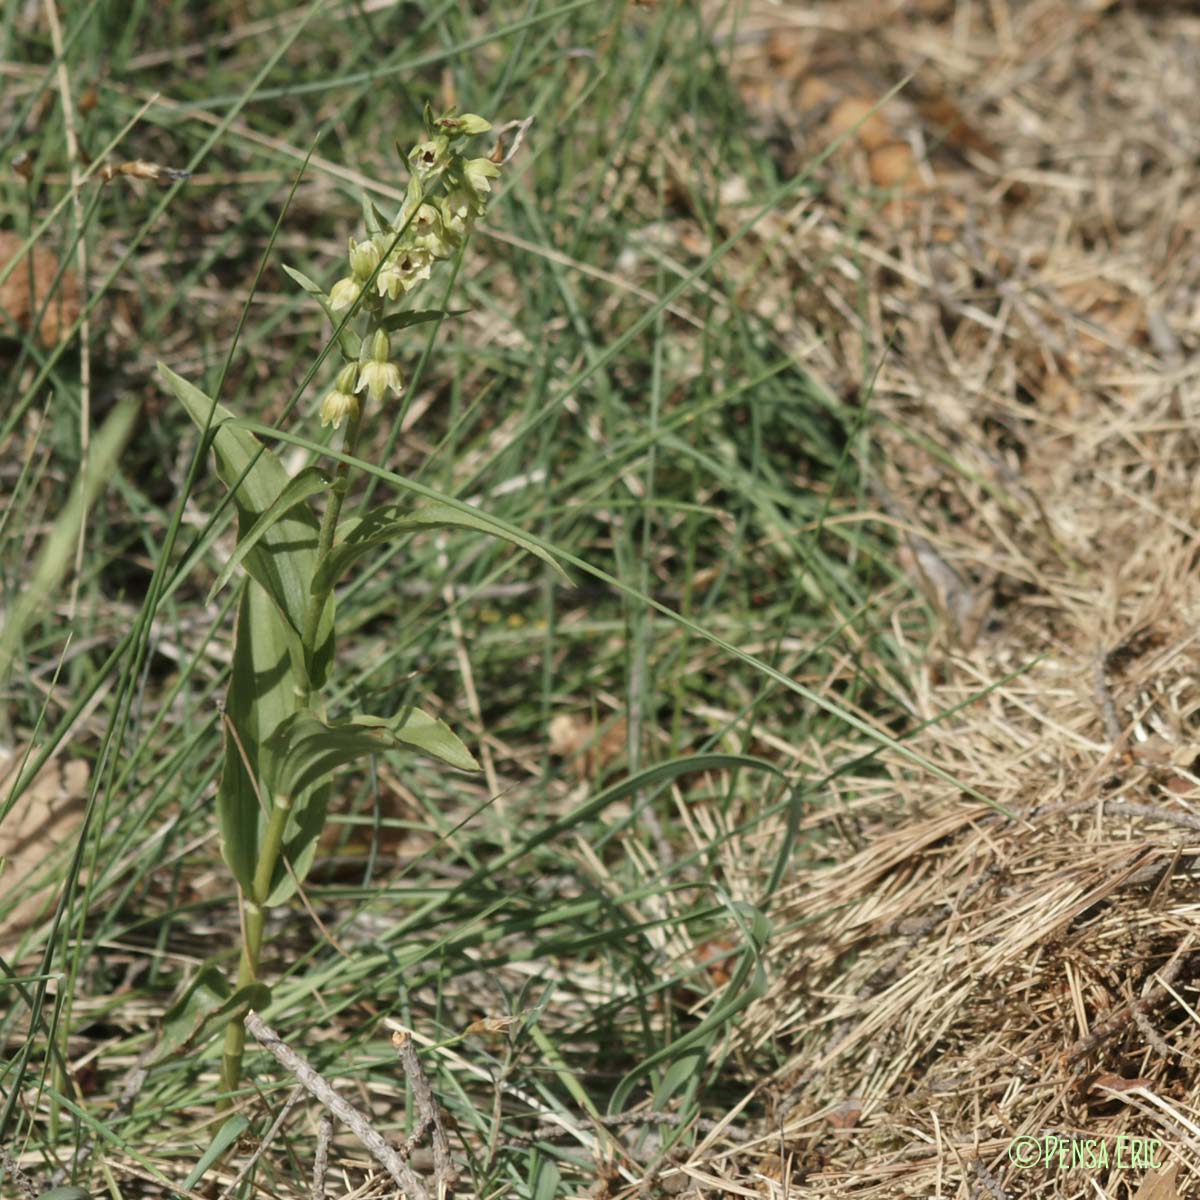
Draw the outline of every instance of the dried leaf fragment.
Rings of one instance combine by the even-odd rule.
[[[1178,1167],[1177,1160],[1162,1170],[1152,1170],[1147,1173],[1132,1200],[1179,1200],[1180,1195],[1175,1184]]]
[[[53,851],[70,840],[81,823],[85,807],[90,771],[87,761],[75,759],[62,762],[53,760],[47,764],[22,794],[0,827],[0,856],[4,861],[0,894],[7,896],[17,894],[38,875]],[[48,884],[27,892],[10,912],[0,918],[0,951],[9,953],[22,933],[53,902],[52,885]],[[26,758],[19,750],[7,756],[0,752],[0,801],[4,800]]]
[[[27,333],[39,312],[38,333],[42,345],[48,347],[57,343],[65,330],[73,324],[80,312],[80,291],[78,277],[69,268],[60,272],[60,258],[44,247],[35,245],[22,255],[25,240],[12,232],[0,232],[0,276],[4,275],[12,262],[20,256],[0,286],[0,338],[13,337],[13,327]]]

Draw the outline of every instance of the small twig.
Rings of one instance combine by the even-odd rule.
[[[1151,819],[1178,825],[1193,831],[1200,831],[1200,816],[1161,809],[1150,805],[1144,805],[1120,801],[1105,801],[1105,811]]]
[[[434,1156],[435,1186],[439,1196],[451,1193],[457,1177],[450,1155],[449,1147],[437,1105],[419,1062],[411,1035],[403,1030],[392,1033],[392,1042],[413,1093],[419,1117],[419,1126],[431,1130]]]
[[[411,1133],[400,1146],[400,1152],[406,1157],[411,1158],[425,1137],[431,1127],[432,1123],[429,1119],[423,1117],[418,1120]]]
[[[85,301],[79,319],[80,359],[80,475],[84,478],[89,469],[91,412],[90,305],[86,303],[89,264],[80,175],[81,155],[75,123],[76,104],[72,95],[61,25],[54,0],[44,0],[43,7],[57,66],[56,75],[71,182],[71,202],[77,234],[76,259],[79,282]],[[87,507],[85,499],[81,504],[81,515],[69,604],[72,620],[75,612],[84,553],[87,542]]]
[[[0,1146],[0,1167],[10,1175],[23,1200],[36,1200],[38,1193],[38,1189],[30,1177],[26,1174],[13,1157],[6,1146]]]
[[[329,1150],[335,1127],[332,1117],[325,1112],[318,1123],[317,1138],[313,1174],[313,1200],[324,1200],[328,1167]]]
[[[1114,701],[1107,683],[1105,671],[1107,659],[1107,655],[1098,655],[1093,664],[1093,684],[1095,696],[1100,709],[1106,734],[1110,744],[1115,747],[1122,742],[1121,728]]]
[[[974,1165],[980,1183],[995,1200],[1009,1200],[1002,1186],[988,1170],[981,1161],[977,1159]],[[973,1194],[979,1197],[982,1189],[976,1188]]]
[[[531,115],[523,119],[508,122],[495,131],[498,138],[498,144],[502,144],[504,136],[511,132],[515,131],[511,145],[503,153],[502,163],[506,163],[512,160],[518,152],[525,136],[535,117]]]
[[[1142,1034],[1148,1044],[1164,1059],[1169,1059],[1173,1057],[1173,1051],[1154,1027],[1145,1012],[1135,1006],[1132,1015],[1134,1023]]]
[[[256,1012],[250,1012],[245,1019],[245,1027],[266,1050],[339,1120],[351,1129],[366,1149],[384,1168],[402,1190],[413,1200],[430,1200],[427,1190],[400,1155],[370,1123],[368,1119],[337,1093],[316,1071],[311,1065],[287,1046]]]

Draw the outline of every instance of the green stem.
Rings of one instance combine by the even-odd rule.
[[[271,815],[257,863],[251,897],[242,897],[245,935],[240,958],[236,990],[249,986],[257,980],[265,918],[266,905],[292,805],[290,797],[278,796],[274,799]],[[228,1107],[239,1082],[245,1041],[243,1018],[234,1018],[226,1026],[222,1068],[222,1107]]]
[[[320,529],[315,563],[318,571],[330,552],[348,487],[350,466],[342,460],[338,465]],[[310,595],[305,617],[303,641],[307,653],[315,654],[319,621],[332,586]],[[367,396],[363,396],[347,424],[342,449],[344,455],[353,456],[356,452],[362,421],[362,412]],[[308,706],[312,692],[310,681],[307,694],[302,697],[302,706]],[[372,327],[363,343],[368,344],[374,332]]]
[[[266,908],[292,805],[292,797],[276,796],[258,858],[250,897],[243,894],[244,939],[239,962],[237,990],[257,982]],[[232,1097],[239,1084],[245,1043],[244,1018],[232,1019],[226,1026],[222,1064],[222,1094],[218,1106],[225,1109],[232,1105]],[[317,570],[330,553],[348,488],[350,466],[343,460],[338,465],[319,533],[316,561]],[[310,595],[305,615],[303,644],[308,655],[315,654],[319,621],[331,588]],[[356,452],[365,401],[365,395],[348,421],[342,447],[343,454],[351,458]],[[298,699],[301,708],[310,705],[313,690],[310,678],[305,680],[305,692]],[[370,345],[376,328],[373,321],[363,344]]]

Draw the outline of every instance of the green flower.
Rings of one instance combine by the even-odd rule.
[[[359,369],[357,364],[350,363],[340,371],[334,386],[325,396],[321,408],[321,427],[331,424],[336,431],[344,418],[357,416],[358,402],[354,393]]]
[[[353,277],[357,280],[365,283],[374,273],[382,257],[382,249],[373,239],[357,243],[352,237],[349,242],[349,260]]]
[[[403,381],[399,368],[392,362],[373,362],[364,363],[360,370],[358,386],[355,390],[360,392],[365,388],[372,400],[379,401],[389,389],[398,397],[403,391]]]
[[[413,245],[403,245],[397,249],[380,270],[376,278],[376,284],[379,294],[395,301],[403,294],[412,290],[421,282],[430,278],[434,259],[432,253],[426,248]]]
[[[329,299],[330,307],[335,311],[340,311],[351,307],[358,299],[362,290],[362,281],[352,277],[348,277],[340,280],[336,283],[331,291]]]
[[[435,126],[448,136],[453,138],[478,135],[489,131],[492,127],[491,123],[479,115],[471,113],[466,113],[459,116],[446,115],[436,120]]]
[[[419,207],[409,227],[409,231],[417,248],[427,250],[436,258],[448,258],[454,249],[446,240],[442,215],[438,208],[433,204],[423,203]]]
[[[445,195],[439,202],[442,217],[443,235],[455,246],[459,245],[471,230],[476,214],[476,202],[474,196],[465,188],[456,188]]]
[[[422,180],[427,181],[442,173],[450,163],[452,157],[448,137],[438,136],[415,146],[408,156],[410,164],[415,172]]]
[[[376,330],[372,346],[372,360],[360,366],[357,392],[366,388],[372,400],[379,401],[390,389],[397,397],[402,393],[403,385],[402,378],[398,367],[389,361],[390,351],[390,340],[384,330]]]
[[[500,167],[489,159],[480,157],[466,161],[463,167],[464,182],[469,191],[474,194],[477,214],[483,214],[487,203],[486,197],[491,190],[491,180],[500,176]]]

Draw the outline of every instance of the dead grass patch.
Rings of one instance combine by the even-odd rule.
[[[860,3],[752,6],[733,49],[748,105],[796,171],[842,133],[846,142],[817,170],[818,190],[760,238],[781,287],[756,289],[754,303],[842,401],[870,404],[873,483],[882,509],[901,527],[909,572],[943,612],[941,630],[930,645],[903,604],[891,620],[909,655],[911,747],[1015,813],[1014,821],[883,756],[885,775],[842,776],[813,824],[827,859],[800,872],[782,909],[789,932],[774,945],[778,982],[747,1020],[745,1042],[779,1047],[787,1063],[765,1084],[774,1128],[756,1144],[709,1155],[708,1173],[769,1196],[1132,1196],[1146,1172],[1114,1160],[1120,1135],[1156,1138],[1179,1167],[1181,1195],[1200,1168],[1197,999],[1200,823],[1196,435],[1193,351],[1198,331],[1195,84],[1200,22],[1187,5]],[[1110,1163],[1018,1169],[1007,1152],[1015,1135],[1103,1141]],[[914,167],[904,186],[881,193],[872,157],[894,143],[908,146]],[[863,365],[881,364],[869,396],[862,394]],[[899,94],[868,110],[910,74]]]

